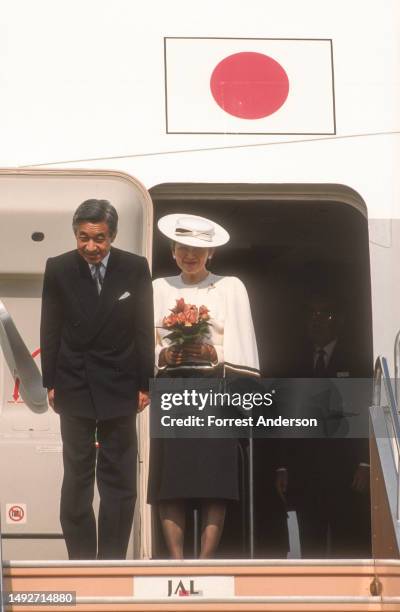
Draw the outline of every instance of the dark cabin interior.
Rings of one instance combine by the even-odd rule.
[[[319,195],[311,188],[307,198],[307,185],[300,186],[297,194],[295,186],[243,185],[214,185],[173,184],[157,186],[150,191],[154,205],[153,278],[178,274],[168,242],[157,229],[158,218],[171,213],[183,213],[203,215],[222,225],[230,234],[230,242],[217,250],[210,267],[215,274],[238,276],[247,286],[253,316],[260,359],[261,377],[282,378],[296,376],[293,367],[305,341],[305,323],[307,300],[313,292],[327,292],[340,302],[344,318],[344,333],[360,355],[360,368],[366,378],[371,375],[373,357],[368,228],[366,213],[362,208],[350,205],[340,194]],[[255,447],[254,464],[255,511],[254,516],[255,557],[267,558],[287,557],[286,510],[274,491],[275,454],[274,439],[265,444]],[[244,477],[243,499],[239,505],[228,512],[220,552],[221,557],[245,558],[249,556],[247,485]],[[164,556],[161,538],[156,536],[156,557]],[[243,457],[248,454],[244,442]],[[188,550],[193,545],[188,537]],[[243,470],[247,470],[245,459]]]

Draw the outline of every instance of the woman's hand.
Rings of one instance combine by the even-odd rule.
[[[190,361],[205,361],[213,363],[216,363],[218,359],[217,354],[215,349],[212,345],[205,343],[185,343],[182,348],[183,348],[183,354],[186,359]]]
[[[159,357],[159,366],[164,367],[168,365],[171,366],[177,366],[182,364],[183,354],[182,347],[179,345],[172,345],[171,347],[165,348],[160,352]]]

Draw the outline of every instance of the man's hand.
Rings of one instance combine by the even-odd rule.
[[[54,400],[54,388],[52,389],[48,389],[47,393],[48,401],[48,402],[50,406],[53,410],[55,409]]]
[[[150,401],[150,396],[149,392],[145,391],[139,391],[138,396],[138,403],[137,412],[141,412],[149,405]]]
[[[370,475],[369,470],[369,466],[365,465],[359,465],[355,471],[353,480],[352,485],[352,489],[357,492],[361,493],[367,490],[369,482],[369,477]]]
[[[279,496],[282,500],[282,501],[286,503],[286,496],[288,485],[288,473],[287,469],[283,468],[276,471],[275,486]]]

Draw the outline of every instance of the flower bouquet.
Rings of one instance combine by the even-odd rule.
[[[182,298],[176,300],[176,306],[170,310],[170,314],[164,317],[162,328],[171,332],[164,336],[174,344],[183,345],[186,343],[192,343],[202,341],[208,335],[209,329],[209,322],[210,317],[208,308],[203,305],[199,307],[194,305],[185,303],[184,299]]]

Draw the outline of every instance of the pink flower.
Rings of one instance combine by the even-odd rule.
[[[184,312],[180,312],[176,315],[177,323],[184,324],[186,321],[186,317]]]
[[[196,324],[198,321],[198,317],[197,308],[195,309],[191,309],[187,311],[186,316],[186,321],[191,324]]]
[[[176,305],[173,311],[177,313],[183,312],[185,309],[185,303],[184,298],[178,298],[180,299],[176,300]]]
[[[211,317],[209,317],[209,312],[208,308],[203,305],[199,307],[199,316],[200,320],[206,321],[207,320]]]

